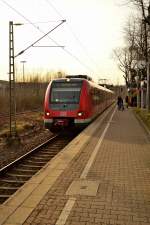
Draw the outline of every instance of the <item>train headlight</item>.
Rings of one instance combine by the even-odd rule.
[[[48,112],[46,112],[46,116],[49,116],[51,114]]]
[[[83,112],[78,112],[78,116],[82,116],[83,114]]]

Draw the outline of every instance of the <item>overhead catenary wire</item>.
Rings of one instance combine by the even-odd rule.
[[[75,39],[78,43],[84,52],[85,54],[90,60],[97,68],[99,70],[98,66],[94,59],[90,56],[89,57],[89,53],[84,45],[77,36],[71,27],[66,20],[66,23],[70,31],[71,32]],[[58,10],[49,0],[45,0],[51,8],[53,8],[56,13],[63,19],[64,19],[64,17]]]
[[[63,20],[49,20],[47,21],[37,21],[32,23],[33,24],[45,24],[50,23],[59,22]],[[31,23],[24,23],[24,25],[28,25],[31,24]]]
[[[39,26],[37,26],[30,20],[21,13],[19,11],[9,4],[4,0],[0,0],[2,2],[5,4],[19,15],[25,20],[29,23],[35,28],[41,32],[41,33],[45,34],[45,32],[40,29]],[[50,37],[48,36],[56,45],[59,45],[57,42]]]
[[[67,20],[62,20],[62,22],[58,24],[58,25],[48,32],[41,37],[33,43],[20,52],[14,57],[16,57],[22,54],[31,47],[35,47],[33,46],[45,37],[51,32],[53,31],[63,23]]]
[[[4,0],[0,0],[2,2],[14,11],[19,15],[26,21],[29,23],[40,32],[44,34],[46,33],[38,27],[40,26],[36,26],[34,23],[21,13],[15,8],[8,3],[8,2]],[[94,72],[93,69],[92,69],[84,63],[76,56],[68,50],[65,49],[63,45],[61,49],[64,51],[73,58],[77,61],[83,66],[89,70],[90,72]],[[52,42],[59,46],[61,45],[49,36],[47,36]]]

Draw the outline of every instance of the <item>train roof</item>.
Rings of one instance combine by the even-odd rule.
[[[93,86],[99,89],[112,93],[115,93],[113,91],[109,89],[99,85],[100,84],[98,84],[94,82],[91,83],[90,81],[91,85],[92,86]]]
[[[92,78],[90,76],[86,75],[66,75],[66,78],[80,78],[85,79],[91,81],[92,81]]]
[[[99,85],[92,80],[89,80],[83,77],[83,74],[82,77],[67,76],[64,78],[58,78],[51,81],[54,82],[52,81],[57,82],[61,82],[68,81],[68,79],[71,81],[76,82],[74,81],[78,81],[78,82],[83,80],[87,81],[90,85],[94,87],[102,90],[105,91],[112,93],[115,93],[113,91],[104,87]],[[78,76],[80,76],[79,74]]]

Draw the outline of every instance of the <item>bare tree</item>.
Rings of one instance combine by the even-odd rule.
[[[131,58],[129,54],[129,50],[126,48],[118,48],[114,50],[114,53],[116,60],[117,58],[118,64],[119,69],[123,72],[123,76],[125,80],[126,84],[127,88],[128,87],[129,81],[129,73],[131,65],[131,63],[130,58]]]
[[[126,47],[122,48],[118,48],[114,50],[114,55],[118,62],[119,69],[123,72],[123,76],[125,80],[127,87],[131,81],[131,74],[132,76],[134,71],[134,77],[136,74],[135,67],[138,60],[142,60],[146,59],[147,61],[147,30],[145,26],[146,23],[143,19],[142,15],[137,15],[129,18],[124,29],[124,37],[125,39]],[[130,0],[139,7],[143,7],[143,1],[141,4],[141,0]]]
[[[150,1],[148,0],[131,0],[127,2],[132,3],[138,7],[138,9],[140,9],[142,13],[143,18],[146,20],[147,20],[147,14],[149,9],[149,5]]]
[[[134,18],[130,18],[127,23],[124,29],[124,36],[126,44],[126,47],[122,48],[118,48],[114,50],[114,55],[118,62],[118,66],[121,71],[123,72],[123,76],[125,80],[127,88],[129,86],[131,71],[134,69],[135,65],[133,62],[135,59],[135,51],[132,50],[138,49],[137,47],[139,43],[138,44],[137,35],[138,25],[139,25]]]

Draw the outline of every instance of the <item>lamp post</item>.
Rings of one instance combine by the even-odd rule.
[[[145,84],[143,71],[146,67],[146,61],[144,60],[139,60],[137,64],[138,69],[140,76],[140,85],[139,86],[141,87],[139,87],[141,91],[141,108],[144,108],[145,106],[145,96],[146,98],[145,93]]]
[[[147,87],[146,98],[146,102],[147,110],[150,111],[150,63],[149,56],[148,54],[147,68]]]
[[[144,18],[145,26],[145,35],[146,33],[145,37],[146,36],[145,40],[146,46],[146,57],[147,55],[146,60],[146,62],[147,66],[146,64],[147,78],[147,87],[146,91],[147,89],[146,94],[146,105],[147,111],[150,111],[150,61],[149,56],[150,58],[149,52],[147,48],[147,35],[148,37],[147,32],[146,25],[148,24],[150,27],[150,2],[149,0],[148,12],[148,16]]]
[[[146,98],[145,93],[145,84],[146,84],[145,80],[141,80],[140,84],[141,86],[141,107],[142,109],[145,108],[145,98],[146,100],[145,96]]]
[[[136,90],[137,88],[137,106],[139,109],[140,105],[140,78],[138,73],[136,77],[135,75],[135,79],[137,86]]]
[[[24,64],[28,61],[22,60],[24,61],[20,61],[23,65],[22,70],[22,74],[23,82],[25,82],[25,71]]]

